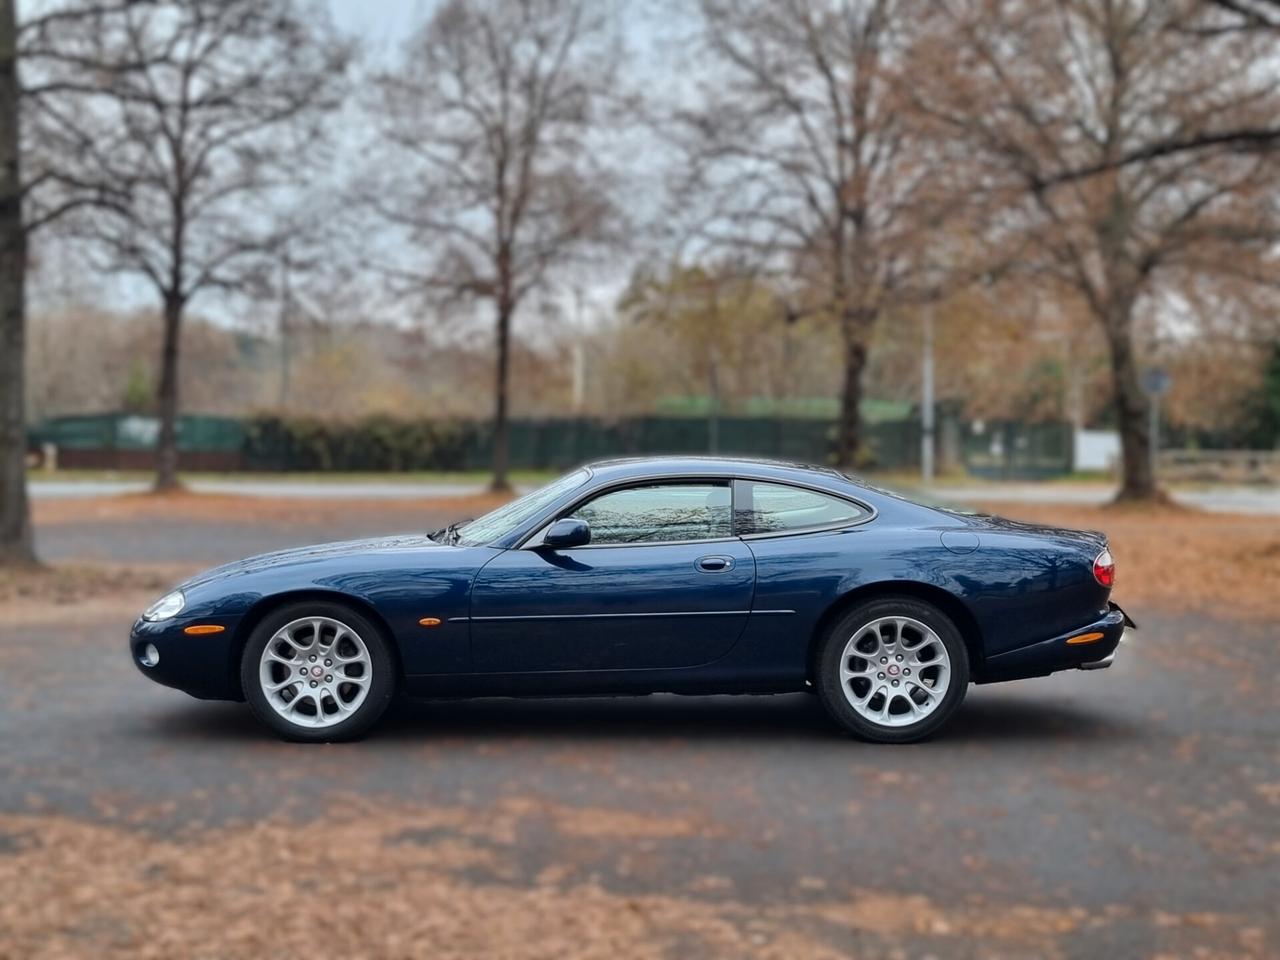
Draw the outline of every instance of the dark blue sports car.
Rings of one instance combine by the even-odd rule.
[[[375,724],[397,692],[423,697],[815,691],[837,724],[868,741],[909,742],[936,732],[958,708],[969,685],[1109,666],[1129,620],[1109,599],[1115,571],[1105,536],[1096,533],[1035,526],[918,505],[825,468],[735,459],[665,458],[608,461],[585,466],[476,520],[425,534],[336,543],[268,554],[213,569],[183,584],[146,610],[131,631],[131,654],[146,676],[201,698],[247,700],[258,719],[289,740],[330,741],[360,736]]]

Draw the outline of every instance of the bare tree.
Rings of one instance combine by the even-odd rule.
[[[1086,178],[1125,166],[1192,152],[1232,152],[1251,153],[1280,150],[1280,118],[1263,116],[1253,117],[1242,123],[1234,115],[1202,115],[1195,124],[1180,125],[1106,158],[1095,159],[1078,166],[1064,165],[1048,175],[1046,187]],[[1202,0],[1205,9],[1198,11],[1198,16],[1180,18],[1169,26],[1188,40],[1207,40],[1205,56],[1214,56],[1213,41],[1225,35],[1246,32],[1280,35],[1280,0]]]
[[[69,219],[75,233],[100,253],[103,269],[136,273],[154,288],[163,312],[163,334],[157,399],[160,421],[155,484],[158,491],[177,487],[178,360],[184,314],[193,298],[208,291],[244,292],[270,274],[270,252],[277,248],[286,229],[273,212],[276,202],[304,188],[300,181],[323,134],[322,120],[339,103],[351,48],[332,33],[323,7],[291,0],[169,0],[104,7],[89,0],[66,5],[83,15],[49,22],[44,28],[52,53],[38,64],[38,80],[44,91],[31,115],[41,140],[62,166],[57,182],[75,194],[94,196],[95,207]]]
[[[1235,117],[1210,115],[1199,118],[1198,124],[1173,128],[1164,136],[1153,136],[1143,143],[1108,158],[1095,160],[1082,166],[1064,167],[1051,174],[1047,186],[1085,178],[1120,167],[1189,152],[1239,152],[1250,153],[1280,150],[1280,118],[1264,116],[1253,118],[1241,126]],[[1202,0],[1210,9],[1195,17],[1181,19],[1173,25],[1174,29],[1190,38],[1212,41],[1226,34],[1245,32],[1280,34],[1280,0]],[[1206,55],[1213,56],[1212,49],[1207,49]]]
[[[46,162],[26,163],[31,141],[22,116],[30,111],[32,99],[51,93],[47,87],[25,83],[18,66],[58,54],[47,42],[46,31],[56,24],[71,22],[84,12],[53,7],[19,25],[12,0],[0,1],[0,565],[32,565],[36,562],[25,476],[26,445],[25,418],[26,278],[29,234],[34,230],[97,199],[91,191],[72,190],[50,203],[42,203],[47,186],[59,180],[60,169]],[[117,7],[128,0],[101,0],[94,8],[102,12]],[[24,169],[29,165],[36,169],[30,177]]]
[[[0,459],[0,566],[34,564],[36,559],[26,487],[26,446],[24,398],[26,231],[23,216],[19,125],[20,95],[18,73],[18,35],[13,0],[0,0]]]
[[[852,465],[859,450],[862,379],[874,325],[881,316],[908,297],[919,278],[922,217],[931,183],[926,151],[915,142],[896,82],[913,8],[897,0],[702,0],[702,42],[712,68],[696,108],[678,113],[675,127],[687,154],[689,175],[680,195],[702,197],[711,211],[699,237],[713,248],[728,247],[800,279],[801,298],[786,311],[792,317],[809,311],[829,316],[839,329],[843,353],[841,412],[835,455],[838,464]]]
[[[415,262],[390,268],[393,274],[432,303],[449,305],[484,299],[493,304],[496,355],[492,484],[495,490],[508,487],[508,397],[512,326],[521,306],[533,291],[547,287],[556,271],[619,237],[613,182],[594,148],[613,87],[618,52],[609,41],[606,5],[588,0],[450,0],[407,42],[400,67],[380,79],[381,140],[386,150],[364,193],[378,215],[405,238]]]
[[[1034,4],[1013,0],[948,0],[935,6],[949,39],[917,54],[926,62],[948,63],[948,68],[922,74],[916,89],[919,104],[941,123],[940,134],[965,144],[971,152],[973,196],[989,205],[985,236],[1026,271],[1079,299],[1099,325],[1108,346],[1113,396],[1123,449],[1122,499],[1146,499],[1156,495],[1136,323],[1174,296],[1217,280],[1275,282],[1274,244],[1280,236],[1280,154],[1204,151],[1164,152],[1158,144],[1216,123],[1243,128],[1280,116],[1280,81],[1276,69],[1280,38],[1263,30],[1196,35],[1210,8],[1194,0],[1058,0]],[[1062,179],[1062,170],[1099,171],[1091,176]]]
[[[1219,7],[1227,16],[1226,21],[1208,24],[1199,28],[1201,32],[1217,32],[1225,30],[1259,30],[1280,31],[1280,0],[1206,0],[1206,2]]]

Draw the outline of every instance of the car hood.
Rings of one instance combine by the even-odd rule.
[[[362,539],[331,542],[270,552],[225,564],[203,572],[181,584],[181,590],[239,575],[262,572],[282,567],[305,564],[342,556],[445,547],[425,534],[405,534]]]

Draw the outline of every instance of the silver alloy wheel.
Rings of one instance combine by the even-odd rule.
[[[262,693],[275,712],[289,722],[303,727],[324,728],[344,721],[355,713],[368,695],[372,678],[372,660],[366,643],[350,626],[330,617],[308,617],[295,620],[280,628],[265,646],[260,661],[259,676]]]
[[[861,626],[848,641],[841,655],[840,666],[841,688],[848,702],[859,715],[877,725],[889,727],[907,726],[928,717],[940,705],[950,686],[951,664],[947,650],[937,633],[921,621],[908,617],[881,617]]]

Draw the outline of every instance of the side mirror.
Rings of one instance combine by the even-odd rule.
[[[590,542],[591,536],[590,527],[586,521],[574,518],[563,518],[554,522],[543,537],[542,546],[554,549],[564,549],[586,545]]]

